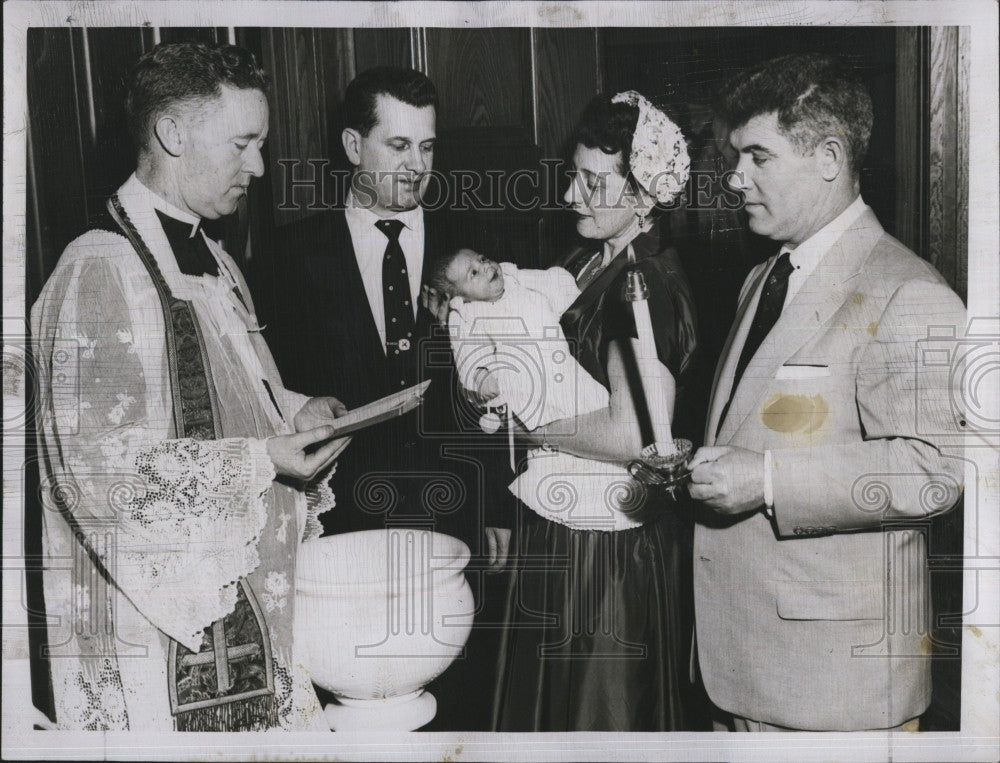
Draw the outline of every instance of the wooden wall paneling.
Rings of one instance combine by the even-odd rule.
[[[141,30],[141,35],[143,47],[143,52],[148,51],[156,45],[159,34],[159,29],[151,27],[143,27]]]
[[[927,29],[919,27],[904,27],[897,30],[896,59],[897,80],[896,94],[896,237],[904,244],[920,255],[926,258],[926,229],[927,217],[925,208],[927,132],[927,71],[928,37]]]
[[[533,135],[532,115],[530,33],[528,29],[512,28],[478,29],[451,29],[427,28],[427,74],[436,83],[441,103],[437,129],[473,127],[497,127],[519,129]]]
[[[545,157],[563,158],[566,139],[586,105],[598,91],[596,51],[596,30],[584,28],[540,28],[533,30],[534,92],[536,123],[536,141]]]
[[[26,261],[25,306],[27,315],[66,245],[87,227],[86,184],[80,132],[74,50],[81,45],[83,33],[80,29],[30,28],[27,32],[26,90],[28,111],[24,146],[26,150]],[[33,705],[55,718],[48,661],[43,658],[47,648],[46,620],[40,568],[42,556],[42,509],[39,499],[38,461],[35,446],[33,418],[30,413],[23,440],[25,457],[23,475],[23,543],[25,558],[25,591],[28,648],[31,660],[31,701]],[[8,136],[8,142],[17,143],[19,136]]]
[[[323,51],[322,30],[306,29],[292,29],[283,31],[286,42],[286,83],[289,99],[288,112],[276,116],[276,120],[289,127],[285,135],[290,141],[285,158],[297,159],[304,164],[310,159],[323,159],[329,155],[326,125],[326,101],[322,65]],[[323,202],[309,189],[297,188],[291,197],[296,209],[285,213],[281,223],[307,216],[308,206]],[[282,170],[275,168],[275,181],[282,182],[289,169]],[[299,176],[307,175],[308,168],[304,166],[298,168]],[[285,201],[290,200],[282,194],[276,197]]]
[[[438,138],[434,167],[451,179],[453,195],[459,186],[452,171],[476,172],[482,182],[479,195],[490,207],[458,209],[452,196],[451,213],[445,217],[455,243],[479,248],[499,259],[511,260],[522,266],[538,265],[538,206],[525,210],[513,209],[504,197],[495,197],[486,172],[500,172],[506,180],[520,170],[533,172],[539,165],[539,152],[534,140],[535,126],[532,93],[532,65],[531,32],[527,29],[451,29],[427,28],[423,35],[426,73],[437,85],[440,104],[437,122]],[[503,182],[501,195],[509,184]]]
[[[284,184],[281,160],[293,159],[298,155],[295,140],[297,113],[291,106],[295,101],[295,77],[289,73],[295,66],[289,62],[293,54],[288,48],[288,30],[268,29],[262,32],[262,65],[271,76],[271,87],[269,93],[269,164],[267,171],[274,206],[271,213],[276,224],[285,219],[285,213],[277,208],[282,204],[284,195]]]
[[[342,205],[346,197],[351,166],[343,149],[341,134],[343,130],[343,101],[346,88],[357,72],[361,71],[356,62],[358,47],[354,31],[350,30],[329,29],[321,31],[323,45],[320,67],[325,99],[324,111],[326,138],[324,142],[327,151],[320,158],[329,159],[326,182],[324,188],[326,205]]]
[[[210,27],[159,27],[160,42],[164,43],[187,42],[200,42],[208,44],[227,41],[222,27],[222,34],[220,38],[220,28]]]
[[[955,249],[957,258],[954,287],[963,300],[967,299],[968,275],[968,215],[969,193],[969,114],[970,102],[969,77],[970,31],[969,26],[958,27],[958,53],[956,107],[956,243]]]
[[[595,74],[597,86],[597,92],[603,92],[607,89],[606,78],[606,64],[604,58],[604,53],[605,47],[603,42],[605,30],[601,29],[597,29],[595,35]]]
[[[84,80],[80,95],[80,99],[89,99],[86,109],[93,109],[94,133],[84,129],[82,136],[87,180],[88,206],[92,221],[95,214],[102,214],[104,202],[128,177],[135,169],[135,150],[126,127],[124,103],[126,74],[145,50],[141,28],[92,28],[86,30],[87,54],[85,66],[79,69],[79,79]],[[82,122],[86,129],[87,120]]]
[[[956,30],[907,27],[897,29],[896,42],[896,237],[924,258],[930,260],[961,296],[965,295],[967,195],[967,68],[963,80],[960,47]],[[930,706],[921,718],[921,728],[934,731],[958,730],[961,712],[961,661],[942,652],[940,658],[932,660],[933,690]],[[933,559],[962,558],[963,510],[961,503],[950,513],[933,518],[927,533]],[[932,568],[931,589],[935,612],[952,618],[962,611],[961,579]],[[936,620],[932,632],[934,641],[961,650],[961,629]]]
[[[424,200],[431,208],[450,210],[444,217],[451,239],[455,244],[467,246],[489,254],[496,259],[512,261],[523,267],[538,267],[538,227],[540,216],[537,184],[533,181],[541,158],[538,148],[523,130],[514,131],[494,128],[466,127],[440,132],[435,155],[435,169],[447,180],[449,195],[447,203],[438,203],[438,186],[429,186]],[[478,187],[463,194],[458,187],[463,183],[458,172],[478,175]]]
[[[963,103],[963,90],[967,98],[968,87],[963,78],[959,27],[931,27],[927,32],[927,61],[928,82],[926,199],[925,206],[928,217],[925,255],[954,289],[965,299],[967,283],[961,273],[967,269],[967,239],[964,227],[967,223],[967,102]],[[941,656],[932,662],[933,691],[931,704],[921,720],[921,727],[941,731],[957,730],[960,724],[962,675],[960,659],[962,598],[961,579],[945,575],[932,566],[931,593],[934,609],[939,615],[930,634],[935,644],[934,652]],[[961,502],[953,511],[933,518],[928,529],[929,558],[933,560],[944,558],[961,559],[963,554],[964,507]],[[966,327],[956,327],[960,333]]]
[[[354,42],[354,62],[356,72],[361,72],[376,66],[390,66],[411,67],[411,57],[410,30],[405,28],[358,28],[353,30]]]
[[[277,29],[266,29],[261,31],[261,64],[270,77],[270,87],[268,95],[269,112],[268,164],[265,180],[276,208],[283,195],[283,183],[275,179],[281,168],[276,160],[287,158],[291,149],[290,125],[288,123],[290,108],[290,92],[288,84],[284,31]],[[272,209],[271,215],[276,221],[279,217],[276,209]]]
[[[598,29],[540,28],[533,30],[532,43],[536,140],[545,159],[568,160],[571,149],[567,144],[569,136],[585,106],[600,89],[598,53]],[[539,265],[547,265],[556,260],[572,244],[575,233],[575,224],[572,216],[566,210],[543,212],[539,224]],[[544,182],[542,198],[546,208],[558,207],[568,184],[568,174],[561,168],[556,182]]]
[[[30,307],[66,245],[87,227],[86,185],[80,131],[74,58],[74,48],[79,47],[82,33],[79,29],[33,28],[27,32],[28,65],[27,70],[28,130],[30,137],[29,174],[29,199],[35,200],[27,231],[28,277],[26,299]]]
[[[928,259],[951,284],[955,284],[956,266],[956,192],[957,127],[956,116],[958,52],[957,27],[932,27],[930,31],[930,64],[929,101],[930,113],[928,180]]]
[[[316,213],[324,207],[324,185],[314,170],[336,153],[339,142],[339,106],[345,86],[354,75],[354,45],[351,30],[337,29],[285,29],[264,31],[262,42],[263,64],[272,76],[273,85],[270,97],[271,123],[269,160],[270,184],[275,203],[274,214],[275,224],[280,226]],[[314,187],[294,186],[288,194],[292,177],[298,180],[316,178]],[[293,166],[284,167],[281,161],[295,161],[293,175]]]

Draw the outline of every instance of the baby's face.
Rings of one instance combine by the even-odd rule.
[[[462,249],[452,260],[447,270],[447,278],[451,284],[453,294],[461,296],[468,301],[496,301],[504,294],[504,280],[499,265],[480,254],[469,249]]]

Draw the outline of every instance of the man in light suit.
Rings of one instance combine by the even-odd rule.
[[[833,57],[798,54],[770,61],[738,76],[725,91],[722,116],[733,127],[730,140],[740,157],[736,175],[753,231],[781,243],[781,251],[753,270],[743,285],[736,319],[716,373],[704,447],[693,457],[691,494],[713,510],[697,528],[694,549],[697,647],[704,684],[715,705],[732,716],[735,730],[862,730],[912,726],[930,701],[929,614],[925,540],[919,521],[952,508],[962,492],[962,461],[943,454],[932,433],[957,432],[964,423],[949,407],[948,366],[924,365],[917,344],[934,326],[965,327],[964,306],[938,273],[884,231],[859,194],[859,171],[871,132],[872,110],[869,94]]]

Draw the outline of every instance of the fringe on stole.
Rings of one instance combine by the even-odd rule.
[[[180,731],[259,731],[280,726],[275,696],[270,694],[210,707],[182,712],[175,716],[175,730]]]

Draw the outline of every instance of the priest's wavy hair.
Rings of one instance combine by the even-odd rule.
[[[140,57],[127,76],[125,106],[127,125],[136,150],[141,153],[149,148],[153,125],[160,114],[168,107],[183,102],[194,106],[220,96],[222,84],[239,89],[255,89],[266,93],[269,86],[269,78],[249,51],[234,45],[211,45],[184,42],[158,45]]]
[[[845,142],[853,175],[858,175],[868,148],[873,122],[873,111],[871,98],[865,87],[843,59],[833,55],[811,53],[787,55],[761,63],[736,75],[725,84],[715,102],[715,112],[733,129],[739,128],[755,117],[764,114],[776,113],[780,130],[805,155],[811,153],[825,136],[837,136]]]

